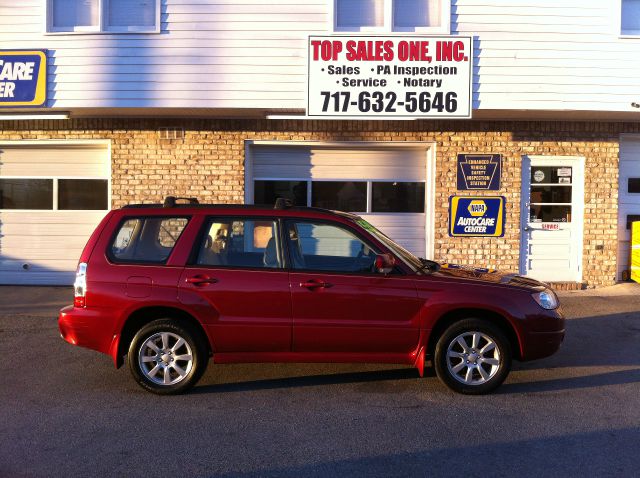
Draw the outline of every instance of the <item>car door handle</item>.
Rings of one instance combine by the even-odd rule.
[[[309,280],[311,281],[302,282],[300,283],[300,287],[311,289],[322,288],[329,288],[333,286],[331,285],[333,284],[322,281],[314,280]]]
[[[192,277],[188,277],[186,280],[187,283],[193,284],[197,286],[216,283],[218,282],[218,279],[213,278],[206,276],[194,276]]]

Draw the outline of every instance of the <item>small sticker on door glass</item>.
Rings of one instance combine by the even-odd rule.
[[[544,180],[545,176],[544,172],[540,170],[536,170],[533,176],[535,181],[537,182],[541,182]]]
[[[569,177],[560,177],[558,178],[559,184],[571,184],[571,178]]]
[[[559,177],[570,177],[572,174],[572,169],[569,167],[565,168],[559,168],[557,171],[558,178]]]

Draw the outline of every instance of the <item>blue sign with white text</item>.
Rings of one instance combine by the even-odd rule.
[[[449,235],[453,237],[502,237],[504,234],[505,218],[506,214],[505,207],[506,201],[504,197],[500,196],[487,197],[483,196],[450,196],[449,225]]]
[[[500,154],[458,154],[457,161],[457,190],[500,190],[501,168],[502,159]]]
[[[46,103],[47,83],[47,61],[46,50],[14,50],[10,51],[0,50],[0,107],[42,106]]]

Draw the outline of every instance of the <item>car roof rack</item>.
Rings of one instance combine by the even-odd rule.
[[[168,196],[164,199],[163,206],[165,208],[172,208],[176,206],[177,201],[182,200],[186,200],[188,205],[198,205],[199,203],[198,199],[193,197],[184,197]]]
[[[288,209],[293,208],[294,204],[292,200],[288,198],[278,197],[275,202],[274,209],[279,210]]]
[[[167,196],[162,204],[154,203],[141,203],[124,205],[121,209],[155,209],[160,208],[164,209],[169,208],[198,208],[196,209],[209,208],[229,209],[278,210],[305,211],[313,211],[345,216],[352,216],[352,214],[340,212],[322,208],[303,206],[296,206],[290,198],[277,198],[272,209],[268,205],[226,204],[200,203],[197,198],[190,197],[185,197]],[[185,203],[177,201],[188,201]]]

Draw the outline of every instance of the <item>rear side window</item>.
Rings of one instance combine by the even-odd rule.
[[[166,262],[180,236],[188,223],[188,219],[181,217],[139,217],[125,220],[121,225],[110,247],[110,259],[115,262],[129,262],[162,263]]]

